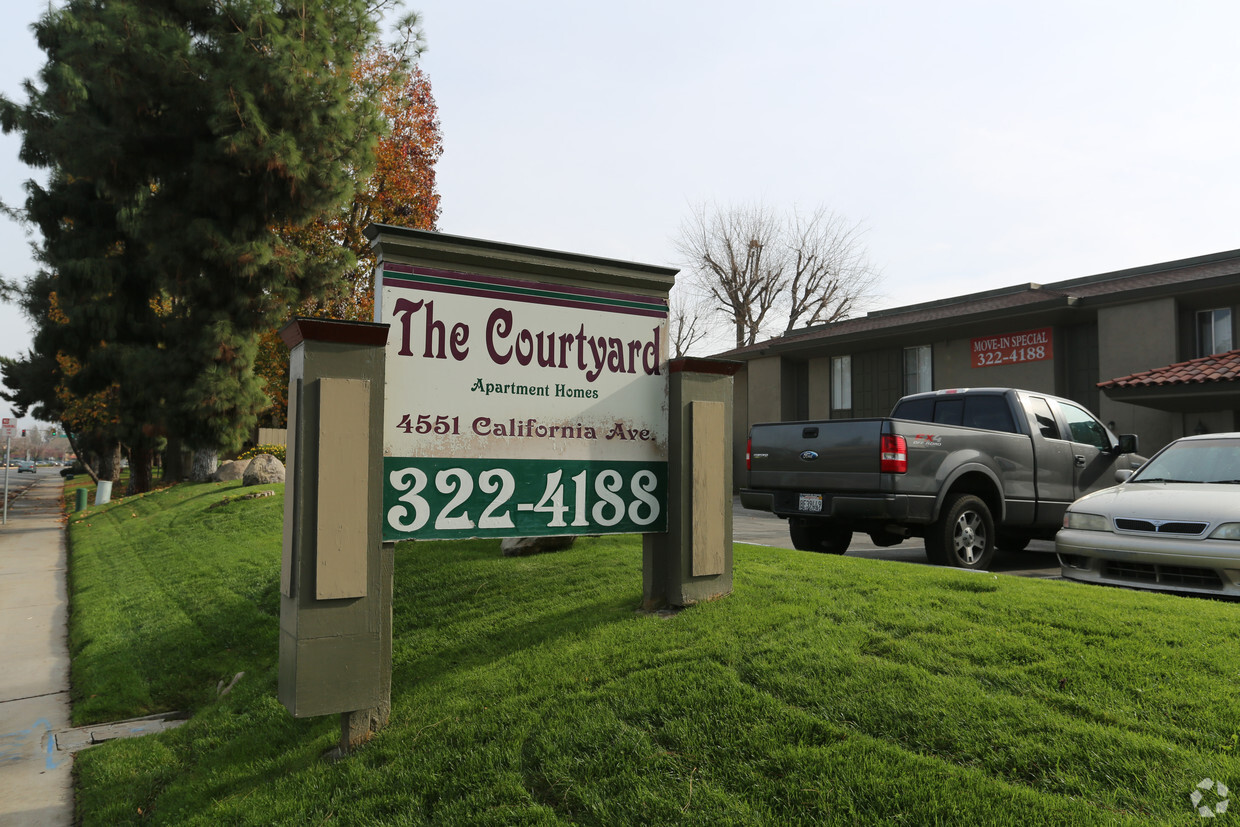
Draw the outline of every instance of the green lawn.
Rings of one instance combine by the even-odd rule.
[[[403,544],[397,548],[392,723],[376,738],[341,763],[323,760],[339,733],[335,718],[294,721],[275,699],[282,496],[220,504],[238,492],[235,484],[181,485],[70,517],[74,718],[80,723],[186,708],[194,718],[173,733],[97,746],[77,756],[79,811],[83,823],[236,824],[1106,824],[1199,824],[1188,794],[1206,776],[1240,788],[1240,653],[1234,643],[1240,605],[738,545],[733,596],[668,617],[641,614],[640,538],[585,539],[567,553],[503,559],[496,541]],[[216,685],[245,671],[233,692],[219,699]]]

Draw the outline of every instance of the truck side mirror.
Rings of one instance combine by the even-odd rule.
[[[1118,436],[1118,444],[1115,453],[1124,454],[1138,453],[1138,437],[1134,434],[1122,434]]]

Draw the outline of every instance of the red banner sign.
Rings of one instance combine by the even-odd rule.
[[[971,339],[972,364],[974,368],[1047,360],[1053,358],[1052,339],[1052,328],[1048,327],[1009,334]]]

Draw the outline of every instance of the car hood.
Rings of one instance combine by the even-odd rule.
[[[1225,522],[1231,520],[1240,522],[1240,511],[1237,507],[1240,484],[1152,483],[1126,483],[1083,496],[1070,506],[1070,510],[1099,514],[1110,518],[1123,517],[1196,521],[1212,523]]]

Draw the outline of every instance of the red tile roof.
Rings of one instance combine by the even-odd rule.
[[[1218,383],[1240,379],[1240,350],[1233,350],[1226,353],[1216,354],[1145,371],[1098,383],[1098,388],[1129,388]]]

